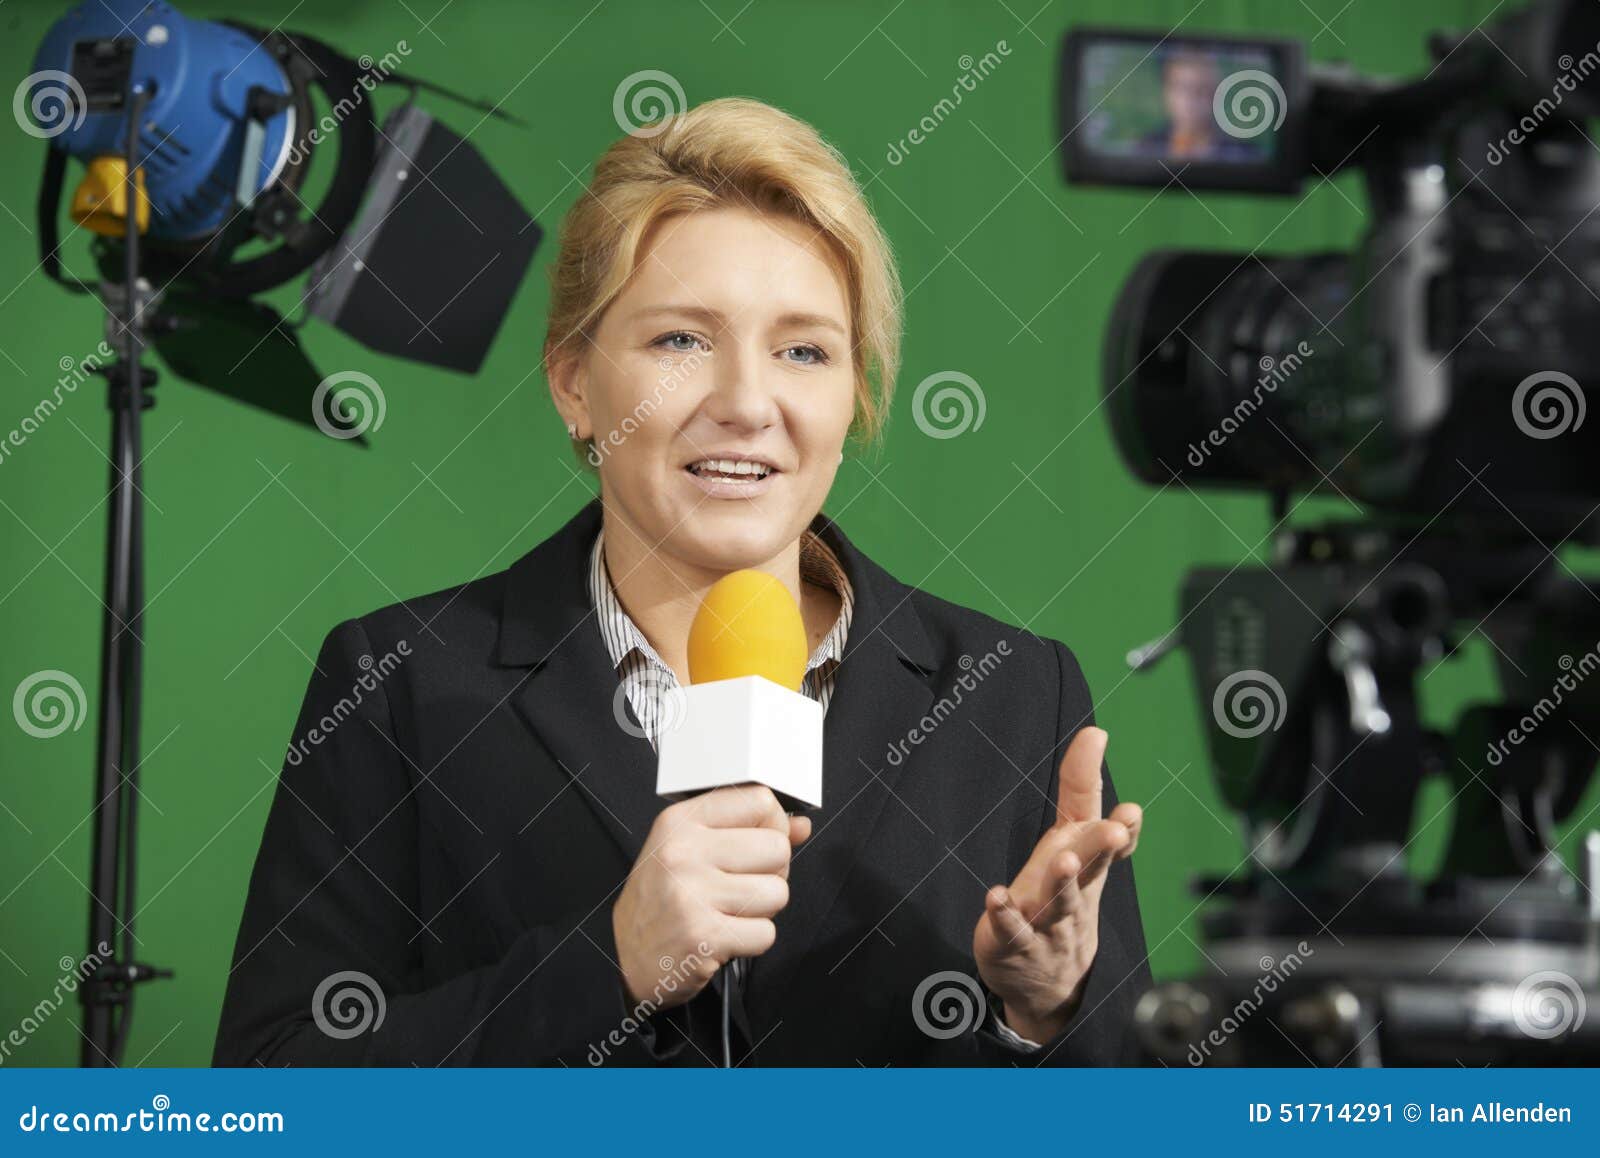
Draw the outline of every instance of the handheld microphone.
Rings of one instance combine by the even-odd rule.
[[[771,788],[787,812],[822,806],[822,705],[800,693],[808,652],[803,620],[797,603],[776,577],[751,569],[727,574],[710,588],[692,623],[688,643],[690,686],[683,690],[680,717],[659,736],[657,793],[673,800],[718,787],[755,782]],[[744,961],[730,961],[732,977],[722,983],[721,1024],[723,1067],[732,1069],[731,1006],[734,985],[742,983]]]
[[[693,621],[688,642],[690,686],[682,690],[681,713],[659,738],[657,793],[674,800],[717,787],[755,782],[770,787],[789,812],[822,806],[823,711],[819,703],[800,692],[809,650],[799,606],[778,578],[757,570],[739,570],[726,575],[711,587]]]

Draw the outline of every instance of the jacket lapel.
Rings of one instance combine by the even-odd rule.
[[[648,740],[623,728],[612,706],[637,730],[638,722],[625,698],[613,694],[621,687],[595,620],[587,589],[589,551],[601,524],[601,500],[593,499],[557,533],[516,562],[509,571],[502,618],[498,658],[503,665],[534,668],[511,696],[512,707],[526,720],[570,782],[565,790],[580,793],[631,865],[663,804],[655,794],[656,753]]]
[[[891,766],[885,758],[890,746],[904,740],[934,701],[930,678],[938,662],[910,599],[911,591],[861,553],[832,521],[820,516],[812,527],[829,543],[844,566],[855,597],[855,608],[824,724],[824,806],[812,813],[813,835],[795,854],[790,873],[791,902],[778,917],[779,938],[772,952],[752,964],[752,998],[758,1011],[781,996],[798,966],[810,952],[844,886],[871,851],[871,835],[913,759]]]

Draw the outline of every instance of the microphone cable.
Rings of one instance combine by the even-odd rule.
[[[721,998],[721,1034],[723,1061],[722,1066],[726,1069],[734,1068],[732,1057],[731,1011],[733,991],[736,984],[742,984],[745,963],[745,959],[736,957],[730,959],[724,971]]]
[[[721,1032],[723,1068],[732,1069],[731,1030],[730,1032],[732,979],[731,975],[724,978],[721,997]]]

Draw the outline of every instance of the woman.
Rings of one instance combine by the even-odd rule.
[[[323,645],[255,864],[217,1039],[217,1064],[1080,1064],[1124,1061],[1132,1006],[1149,980],[1130,863],[1142,814],[1115,798],[1080,667],[1065,647],[898,583],[820,513],[850,435],[869,441],[882,426],[898,357],[901,293],[886,241],[840,156],[807,125],[758,101],[713,100],[613,144],[563,226],[545,352],[550,391],[576,450],[599,475],[600,496],[506,571],[338,625]],[[728,787],[667,807],[653,795],[656,737],[671,723],[672,691],[687,681],[688,625],[710,585],[739,567],[771,572],[796,596],[813,647],[802,690],[825,705],[825,808],[790,818],[766,787]]]

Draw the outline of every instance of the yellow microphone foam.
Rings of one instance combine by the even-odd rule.
[[[799,691],[808,657],[806,634],[799,607],[784,585],[775,576],[756,570],[741,570],[729,573],[713,585],[692,622],[687,651],[692,684],[759,675],[790,690]]]

